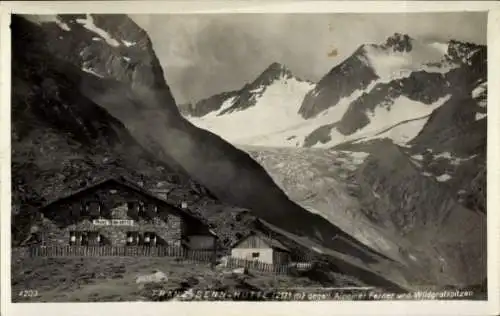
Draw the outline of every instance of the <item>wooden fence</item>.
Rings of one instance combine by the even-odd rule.
[[[160,246],[152,247],[130,246],[101,246],[97,247],[87,246],[48,246],[46,247],[34,246],[32,247],[12,248],[12,255],[19,257],[131,257],[138,257],[142,256],[151,257],[167,257],[178,258],[184,261],[190,261],[211,263],[215,263],[217,259],[215,250],[190,250],[176,246]],[[228,268],[244,268],[251,270],[277,274],[289,274],[292,268],[299,270],[306,270],[312,267],[312,262],[294,262],[287,264],[271,264],[255,260],[248,260],[232,257],[226,257],[224,265]]]
[[[285,265],[271,264],[255,260],[248,260],[232,257],[228,257],[227,260],[226,267],[231,268],[245,268],[249,270],[255,270],[268,273],[283,274],[289,274],[289,265]]]
[[[141,256],[156,257],[175,257],[209,262],[215,260],[215,252],[212,250],[188,250],[184,248],[175,246],[160,246],[152,247],[130,246],[51,246],[43,247],[38,246],[32,247],[18,248],[12,251],[22,256],[33,257],[130,257],[128,256],[137,257]]]
[[[313,267],[313,262],[293,262],[286,264],[271,264],[260,261],[254,260],[249,260],[233,257],[228,257],[227,260],[226,266],[230,268],[246,268],[249,270],[255,270],[263,272],[279,274],[289,274],[292,268],[298,271],[307,271]]]

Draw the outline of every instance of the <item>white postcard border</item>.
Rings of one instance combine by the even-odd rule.
[[[355,12],[364,13],[489,11],[488,28],[488,86],[500,88],[500,35],[500,3],[493,1],[318,1],[167,1],[85,1],[71,2],[67,1],[41,2],[3,2],[1,10],[1,63],[0,164],[1,255],[1,315],[33,315],[37,314],[62,315],[106,315],[118,313],[122,315],[157,315],[169,313],[176,315],[301,315],[373,315],[377,314],[392,315],[493,315],[499,313],[499,234],[500,214],[494,208],[499,205],[499,191],[500,170],[494,162],[500,161],[500,139],[499,135],[500,109],[500,90],[488,89],[488,162],[490,166],[487,177],[488,241],[488,302],[446,301],[334,302],[267,302],[263,303],[245,302],[178,302],[160,303],[138,302],[112,303],[10,303],[10,130],[10,13],[42,14],[91,12],[96,13],[162,14],[217,13],[328,13]]]

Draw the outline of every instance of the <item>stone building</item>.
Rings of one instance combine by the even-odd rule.
[[[124,178],[111,178],[89,186],[47,204],[40,209],[41,217],[36,231],[32,233],[32,239],[43,245],[50,246],[58,245],[93,246],[109,245],[118,246],[180,246],[191,249],[210,250],[215,248],[216,236],[203,221],[187,211],[170,204],[165,200],[154,195],[143,188]]]
[[[231,257],[247,260],[254,260],[270,264],[287,264],[290,260],[290,250],[278,241],[260,233],[254,232],[241,239],[231,247]]]

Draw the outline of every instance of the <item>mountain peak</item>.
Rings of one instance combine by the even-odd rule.
[[[292,75],[291,71],[284,65],[278,62],[273,62],[264,70],[263,74],[267,73],[270,74],[277,75],[274,77],[279,77],[279,75],[284,74],[286,74],[290,76]]]
[[[287,67],[282,64],[277,62],[273,62],[263,71],[255,81],[250,84],[252,86],[267,86],[272,82],[280,78],[288,79],[294,77],[292,73]]]
[[[399,33],[394,33],[393,35],[389,36],[386,40],[386,41],[382,46],[387,49],[387,48],[391,48],[396,52],[409,52],[411,51],[413,47],[412,43],[414,39],[409,36],[410,35]]]
[[[286,67],[282,64],[278,62],[274,62],[270,64],[267,69],[286,69]]]

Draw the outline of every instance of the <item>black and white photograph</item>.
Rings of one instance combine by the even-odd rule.
[[[10,302],[21,303],[228,301],[369,301],[488,300],[487,237],[487,176],[488,12],[458,12],[328,13],[99,14],[90,12],[51,14],[11,14],[10,159],[11,202],[10,219]]]

